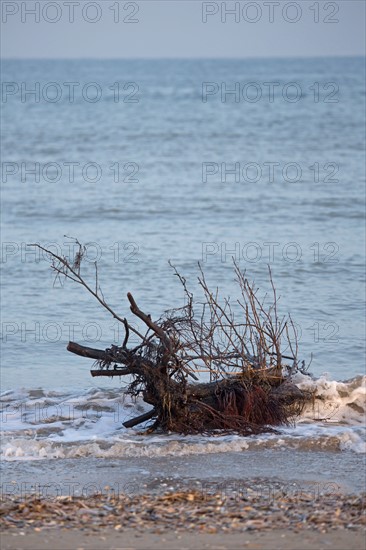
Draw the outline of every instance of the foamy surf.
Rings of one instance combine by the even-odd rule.
[[[365,410],[366,376],[359,376],[343,382],[331,380],[326,374],[316,379],[303,375],[296,375],[294,381],[299,387],[314,390],[315,394],[314,402],[308,405],[294,427],[282,427],[277,434],[243,437],[234,434],[224,435],[217,433],[207,436],[182,436],[175,434],[163,434],[141,435],[141,431],[124,429],[122,422],[144,412],[150,408],[140,399],[133,400],[119,389],[93,389],[82,392],[70,393],[40,390],[6,392],[1,396],[2,408],[2,459],[9,461],[95,457],[102,458],[182,456],[231,452],[239,452],[262,449],[294,449],[301,450],[366,452]]]
[[[301,389],[306,389],[315,392],[315,398],[313,403],[308,405],[304,411],[302,416],[301,421],[323,421],[329,423],[340,423],[350,425],[365,425],[366,415],[366,376],[358,376],[346,381],[337,381],[330,379],[329,374],[324,374],[320,377],[315,379],[298,373],[293,379],[296,385]]]

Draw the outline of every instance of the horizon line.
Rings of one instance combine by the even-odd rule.
[[[17,60],[26,61],[36,61],[59,60],[67,61],[78,60],[84,60],[127,61],[138,61],[143,60],[150,61],[159,60],[163,61],[168,60],[188,60],[192,61],[197,60],[237,60],[282,59],[320,59],[325,58],[329,59],[344,58],[366,58],[366,53],[364,54],[343,54],[323,55],[295,55],[289,56],[285,55],[267,56],[250,56],[244,57],[222,56],[215,56],[191,57],[187,56],[169,57],[164,56],[150,57],[141,56],[137,57],[95,57],[91,56],[85,57],[22,57],[18,56],[10,57],[4,57],[0,56],[0,61],[13,61]]]

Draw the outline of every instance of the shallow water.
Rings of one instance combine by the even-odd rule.
[[[365,99],[363,58],[302,60],[92,61],[4,61],[3,80],[28,84],[54,82],[98,82],[103,91],[101,101],[89,103],[79,93],[71,103],[65,95],[59,102],[22,100],[19,95],[9,96],[3,106],[2,161],[14,163],[18,173],[3,176],[2,235],[2,345],[3,455],[10,473],[25,463],[56,461],[65,472],[72,462],[81,473],[84,461],[96,458],[106,459],[155,457],[159,465],[169,457],[223,456],[234,451],[241,457],[254,453],[288,450],[292,452],[336,453],[346,462],[364,451],[365,387],[361,375],[364,371],[364,233],[360,230],[364,214],[363,117]],[[183,293],[167,262],[170,258],[196,291],[197,261],[201,261],[210,284],[219,286],[222,294],[234,297],[236,291],[231,263],[231,255],[264,292],[269,291],[268,263],[281,299],[281,312],[290,312],[298,327],[301,360],[312,361],[313,383],[325,400],[317,401],[315,410],[307,411],[296,427],[280,429],[280,434],[243,438],[234,435],[203,438],[155,435],[147,437],[121,427],[124,420],[146,409],[146,404],[125,399],[118,381],[91,379],[88,370],[92,363],[65,352],[68,340],[102,348],[122,342],[122,330],[81,288],[55,278],[48,268],[49,260],[26,245],[36,241],[66,255],[74,249],[72,240],[63,235],[74,236],[88,244],[85,273],[93,281],[95,258],[100,262],[99,278],[106,300],[124,316],[128,311],[126,293],[131,290],[141,307],[157,319],[165,309],[183,305]],[[202,82],[258,82],[279,82],[281,88],[294,81],[303,92],[299,102],[285,101],[280,91],[271,103],[265,96],[258,101],[222,102],[219,95],[202,102]],[[135,102],[116,101],[111,84],[137,83]],[[93,172],[82,174],[89,162],[98,164],[102,176],[93,183]],[[223,173],[222,162],[229,169],[240,163],[240,179]],[[334,103],[327,101],[326,84],[338,85]],[[41,177],[22,172],[22,162],[28,170],[38,162]],[[320,82],[320,101],[314,100],[314,85]],[[67,166],[76,162],[73,179]],[[276,168],[271,182],[268,163]],[[294,166],[302,172],[297,179]],[[54,165],[44,172],[47,162]]]
[[[258,495],[268,499],[280,491],[287,495],[300,496],[302,492],[313,494],[316,499],[320,494],[360,493],[366,490],[364,480],[360,474],[363,463],[361,456],[353,453],[332,453],[321,451],[299,451],[291,449],[290,457],[288,449],[259,449],[244,453],[229,452],[216,454],[185,456],[149,457],[139,457],[138,461],[130,458],[104,459],[89,457],[82,460],[77,459],[59,460],[44,460],[40,469],[39,462],[8,462],[2,466],[3,483],[2,490],[4,495],[19,494],[23,496],[36,495],[51,498],[57,496],[86,496],[97,493],[109,495],[126,493],[131,495],[149,492],[161,493],[171,490],[187,489],[191,490],[214,491],[230,494],[235,491],[240,495],[245,495],[247,491],[257,491]]]
[[[352,451],[358,454],[366,451],[365,409],[366,377],[357,377],[345,383],[328,380],[324,377],[314,380],[304,375],[298,375],[293,379],[300,387],[317,391],[314,402],[308,405],[295,426],[279,428],[279,432],[247,437],[215,433],[211,436],[194,435],[188,436],[155,433],[149,436],[141,434],[141,429],[125,429],[121,423],[151,408],[140,399],[133,399],[117,390],[89,390],[82,394],[49,391],[7,392],[3,395],[2,456],[5,461],[24,461],[94,457],[111,459],[152,457],[159,458],[212,454],[233,452],[244,453],[259,449],[268,450],[288,449],[300,451]]]

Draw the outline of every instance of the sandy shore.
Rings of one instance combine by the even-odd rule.
[[[0,503],[1,543],[3,549],[18,549],[39,550],[52,548],[56,550],[107,549],[191,549],[210,548],[218,550],[243,548],[284,549],[304,550],[325,548],[363,550],[365,546],[365,495],[333,493],[319,495],[303,492],[294,495],[284,494],[282,490],[266,495],[256,491],[254,482],[252,488],[245,493],[190,490],[185,489],[131,496],[126,494],[110,496],[99,494],[87,497],[63,497],[44,498],[15,496],[3,498]]]
[[[326,533],[313,532],[297,533],[287,530],[279,530],[268,532],[227,533],[223,534],[177,533],[173,531],[167,531],[162,534],[146,533],[136,533],[130,529],[119,533],[112,528],[86,532],[80,529],[35,532],[30,530],[4,533],[1,537],[1,545],[3,550],[48,550],[52,548],[56,550],[113,550],[181,550],[186,549],[237,550],[242,549],[283,550],[343,550],[363,550],[365,546],[365,535],[363,531],[337,530]]]

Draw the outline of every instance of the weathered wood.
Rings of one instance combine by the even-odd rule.
[[[273,297],[270,304],[258,297],[256,288],[234,262],[234,270],[240,293],[234,309],[229,297],[222,300],[217,287],[213,292],[206,281],[203,268],[199,265],[198,283],[204,294],[204,302],[200,300],[198,310],[184,278],[173,268],[183,287],[185,299],[184,307],[168,310],[156,321],[138,307],[131,293],[127,294],[131,312],[149,327],[145,334],[140,333],[123,317],[117,314],[105,301],[98,282],[98,270],[96,264],[95,285],[90,286],[81,272],[81,263],[87,248],[75,239],[78,249],[74,258],[63,257],[36,245],[51,256],[53,270],[84,287],[112,316],[124,325],[125,335],[122,345],[112,345],[104,351],[70,342],[67,348],[69,352],[97,361],[97,366],[91,370],[92,376],[110,377],[133,375],[124,391],[133,396],[141,395],[153,408],[150,412],[125,422],[125,426],[131,427],[154,417],[153,429],[159,426],[163,430],[184,433],[202,433],[208,430],[229,429],[248,435],[263,433],[274,426],[288,423],[295,416],[299,415],[304,402],[311,398],[310,392],[300,390],[291,384],[291,374],[299,370],[297,358],[298,349],[295,326],[290,316],[280,318],[277,311],[277,297],[270,269],[269,274]],[[208,383],[188,383],[188,375],[199,382],[196,375],[203,366],[216,381]],[[139,337],[138,345],[127,349],[130,331]],[[283,340],[291,355],[285,356],[281,353]],[[292,361],[292,368],[282,362],[286,358]],[[238,305],[240,318],[239,322],[234,311]]]
[[[98,361],[105,361],[109,363],[121,363],[124,365],[128,362],[127,357],[125,358],[121,354],[118,356],[113,355],[105,350],[98,349],[80,345],[75,342],[69,342],[67,346],[67,351],[71,351],[71,352],[82,357],[86,357],[89,359],[95,359]]]
[[[150,411],[123,423],[123,426],[127,428],[131,428],[146,421],[151,419],[152,418],[157,415],[157,412],[155,408]]]
[[[130,308],[131,312],[139,318],[158,336],[161,341],[165,346],[171,354],[173,349],[170,339],[167,335],[162,328],[152,321],[151,317],[140,310],[137,305],[131,293],[127,292],[127,297],[130,303]]]
[[[70,341],[67,346],[67,350],[77,355],[101,361],[106,360],[114,361],[114,358],[110,355],[104,350],[101,350],[84,346]]]
[[[291,404],[291,403],[301,399],[304,395],[304,392],[294,384],[288,381],[286,381],[274,389],[271,390],[271,395],[280,401],[284,403]]]
[[[123,376],[135,373],[135,369],[129,369],[127,366],[126,368],[108,369],[94,369],[90,371],[93,378],[94,377],[106,377]]]

